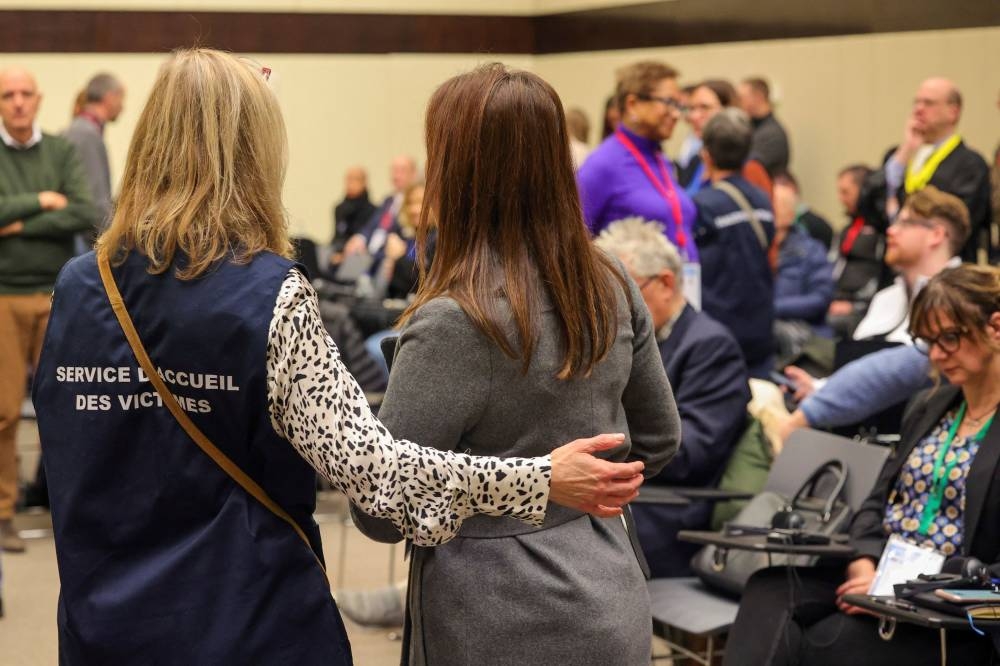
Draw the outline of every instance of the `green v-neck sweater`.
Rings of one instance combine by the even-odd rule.
[[[18,221],[24,222],[23,232],[0,237],[0,295],[25,294],[51,291],[59,270],[74,255],[73,237],[75,233],[89,229],[96,224],[98,215],[89,195],[88,181],[72,145],[60,137],[44,134],[42,140],[34,146],[25,150],[13,149],[0,142],[0,229]],[[56,191],[66,196],[70,203],[60,211],[43,211],[37,197],[40,191]]]

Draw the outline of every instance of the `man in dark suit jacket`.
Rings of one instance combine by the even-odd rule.
[[[989,167],[980,154],[966,146],[956,132],[962,109],[962,98],[959,91],[951,81],[941,78],[931,78],[922,82],[914,99],[912,111],[906,125],[903,142],[890,153],[884,168],[887,187],[887,211],[891,219],[901,207],[907,195],[930,184],[961,199],[969,210],[972,233],[961,253],[963,261],[975,262],[978,248],[986,246],[992,214]]]
[[[656,328],[659,349],[681,419],[681,445],[677,454],[658,476],[647,480],[647,484],[700,487],[713,486],[721,476],[729,456],[745,427],[747,405],[750,399],[746,365],[736,340],[725,327],[687,303],[682,292],[682,266],[679,254],[656,223],[634,218],[612,223],[597,239],[597,245],[621,260],[639,287]],[[689,561],[698,546],[679,542],[675,536],[680,529],[706,529],[713,509],[709,503],[696,502],[684,507],[643,504],[632,504],[639,539],[654,578],[691,575]]]
[[[371,255],[378,253],[383,247],[389,234],[398,232],[398,218],[404,193],[408,187],[417,181],[418,173],[416,161],[411,156],[401,155],[393,158],[390,167],[390,175],[393,191],[371,215],[367,222],[359,231],[349,238],[344,248],[344,255],[352,255],[367,251]]]

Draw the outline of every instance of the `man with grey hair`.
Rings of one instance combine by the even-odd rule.
[[[84,91],[84,106],[62,135],[75,146],[87,176],[93,201],[99,215],[98,225],[83,239],[87,250],[99,232],[107,224],[112,205],[109,159],[103,135],[105,124],[116,121],[123,108],[125,89],[121,82],[111,74],[99,73],[90,79]]]
[[[637,285],[651,314],[661,357],[674,393],[682,424],[682,441],[677,455],[657,477],[648,479],[646,483],[702,487],[715,485],[721,476],[730,454],[745,426],[746,408],[750,398],[746,367],[739,346],[731,333],[705,313],[697,311],[686,302],[682,289],[683,274],[681,257],[657,223],[634,217],[610,224],[595,241],[599,248],[620,259]],[[709,504],[696,502],[684,508],[641,503],[632,505],[640,542],[654,577],[690,576],[689,561],[697,547],[676,540],[680,529],[707,529],[713,508]]]
[[[712,187],[704,187],[692,197],[699,211],[693,230],[702,266],[702,307],[705,312],[729,329],[740,345],[751,376],[766,379],[773,365],[775,351],[772,328],[774,319],[773,274],[768,255],[775,233],[771,204],[766,194],[743,178],[740,172],[750,153],[752,130],[747,115],[737,108],[727,108],[717,113],[704,127],[701,156]]]

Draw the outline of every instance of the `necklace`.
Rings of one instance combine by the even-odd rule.
[[[984,423],[987,417],[993,414],[997,410],[997,405],[995,405],[978,417],[974,417],[969,413],[965,413],[965,419],[971,426],[977,427]]]

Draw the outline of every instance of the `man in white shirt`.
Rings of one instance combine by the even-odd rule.
[[[784,438],[799,427],[835,427],[859,422],[908,397],[923,386],[929,369],[926,356],[911,350],[912,341],[908,333],[910,304],[916,294],[930,278],[946,268],[959,265],[962,261],[956,256],[969,236],[969,213],[960,199],[929,185],[912,195],[887,231],[886,263],[900,273],[893,284],[876,293],[867,314],[855,330],[854,340],[879,339],[904,345],[866,355],[844,366],[825,380],[817,380],[800,368],[789,366],[784,372],[796,385],[795,395],[800,407],[779,427]]]

